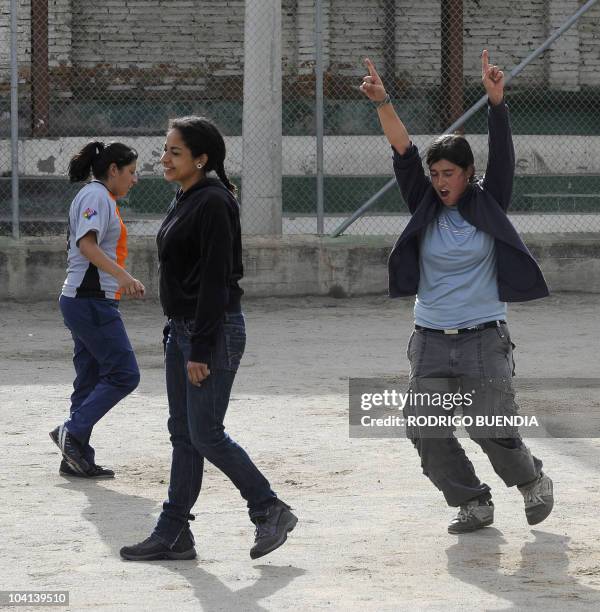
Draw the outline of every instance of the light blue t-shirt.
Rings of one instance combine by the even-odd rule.
[[[507,305],[498,298],[495,245],[493,237],[469,224],[462,216],[456,207],[445,206],[438,217],[431,222],[426,229],[420,247],[420,279],[414,308],[415,324],[436,329],[451,329],[468,327],[491,320],[506,319]]]

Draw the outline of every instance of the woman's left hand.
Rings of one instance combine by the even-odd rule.
[[[504,73],[495,65],[489,65],[489,53],[485,48],[482,54],[482,81],[487,93],[490,104],[495,105],[499,104],[502,102],[504,95]]]
[[[203,380],[205,380],[210,375],[210,371],[207,364],[199,362],[187,361],[187,368],[188,378],[190,383],[196,386],[200,386]]]

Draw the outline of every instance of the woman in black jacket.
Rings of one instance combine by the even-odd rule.
[[[201,490],[204,457],[227,475],[247,502],[250,518],[256,524],[255,543],[250,552],[252,558],[261,557],[283,544],[298,520],[287,505],[277,498],[266,479],[252,462],[246,452],[225,433],[223,423],[234,379],[245,348],[246,336],[241,304],[242,291],[238,283],[243,275],[239,206],[234,189],[224,170],[225,141],[213,123],[201,117],[185,117],[171,121],[161,160],[166,180],[181,185],[157,234],[161,304],[169,322],[165,332],[165,361],[169,414],[168,427],[173,448],[171,474],[168,496],[153,534],[138,545],[121,548],[121,555],[128,560],[195,559],[194,541],[189,528],[190,513]]]
[[[514,374],[513,345],[506,322],[506,302],[532,300],[549,294],[543,275],[506,215],[510,202],[514,172],[514,153],[507,106],[504,102],[504,74],[489,62],[488,51],[482,51],[482,80],[488,95],[489,157],[485,177],[478,182],[474,176],[474,158],[467,140],[457,135],[440,136],[428,149],[426,160],[430,176],[425,176],[418,151],[396,113],[373,64],[367,59],[368,70],[360,89],[376,106],[382,127],[393,150],[394,170],[404,199],[412,215],[389,258],[389,281],[391,297],[415,295],[415,327],[408,344],[411,391],[424,394],[430,401],[417,400],[405,409],[407,432],[420,455],[423,471],[444,495],[448,505],[461,508],[447,529],[451,534],[472,531],[492,524],[494,508],[489,486],[478,479],[447,418],[455,413],[430,400],[436,395],[461,393],[465,426],[469,417],[490,417],[483,423],[507,422],[506,428],[466,427],[471,438],[480,445],[507,486],[517,485],[524,497],[526,519],[534,525],[547,518],[553,507],[553,481],[541,471],[542,462],[532,455],[509,420],[517,412],[511,378]],[[439,427],[428,427],[437,420]]]

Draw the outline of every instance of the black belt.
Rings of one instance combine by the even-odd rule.
[[[482,323],[471,327],[454,329],[436,329],[424,327],[419,325],[415,325],[416,330],[438,333],[450,335],[456,334],[460,334],[469,332],[476,331],[494,327],[498,327],[502,324],[506,324],[506,321],[502,320],[495,320]]]

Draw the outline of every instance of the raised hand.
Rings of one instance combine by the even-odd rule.
[[[481,56],[482,62],[482,81],[487,93],[489,101],[492,105],[496,105],[502,102],[504,95],[504,73],[495,65],[489,65],[489,54],[487,49],[484,49]]]
[[[363,77],[363,82],[359,88],[371,101],[378,102],[382,102],[386,96],[385,88],[376,70],[374,65],[369,58],[365,58],[365,63],[370,74]]]

